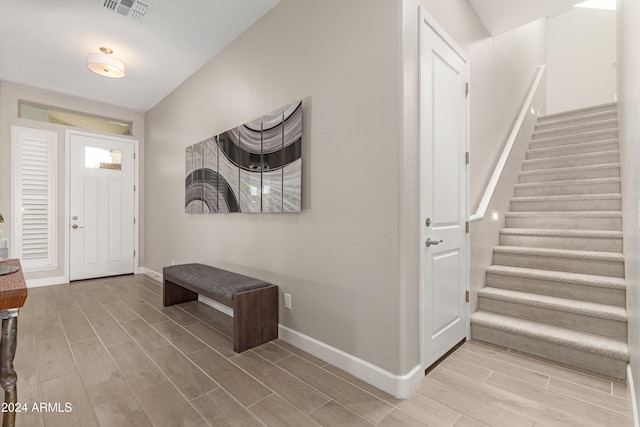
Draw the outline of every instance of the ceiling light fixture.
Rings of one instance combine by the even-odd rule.
[[[88,69],[97,74],[105,77],[114,78],[121,78],[125,76],[125,70],[123,62],[112,56],[113,50],[106,47],[100,47],[101,54],[97,52],[93,53],[89,53],[87,57],[87,65]]]

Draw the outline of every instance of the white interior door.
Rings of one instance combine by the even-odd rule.
[[[69,146],[70,154],[69,177],[70,185],[69,204],[69,255],[70,280],[76,280],[134,273],[134,256],[135,228],[134,221],[135,147],[134,143],[99,135],[69,134]]]
[[[421,215],[420,235],[422,363],[425,369],[467,336],[467,311],[466,294],[468,278],[468,243],[466,230],[467,212],[467,188],[468,184],[466,159],[467,145],[467,59],[426,15],[421,15],[420,32],[420,178]]]

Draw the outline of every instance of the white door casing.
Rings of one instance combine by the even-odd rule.
[[[78,280],[132,273],[136,272],[137,226],[135,219],[137,214],[137,205],[135,187],[137,179],[135,154],[137,150],[137,142],[121,138],[78,132],[67,132],[68,167],[68,201],[67,220],[69,280]],[[87,160],[94,154],[100,154],[110,153],[112,160],[93,160],[93,166],[87,165]]]
[[[419,46],[420,80],[420,226],[420,265],[421,361],[423,368],[427,368],[467,336],[469,312],[465,297],[469,281],[468,235],[466,231],[466,222],[468,218],[468,178],[466,156],[468,148],[468,58],[422,8],[420,8]],[[427,239],[434,243],[427,247]]]

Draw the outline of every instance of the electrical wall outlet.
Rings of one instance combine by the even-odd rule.
[[[284,307],[287,309],[291,309],[292,307],[292,299],[291,294],[285,293],[284,296]]]

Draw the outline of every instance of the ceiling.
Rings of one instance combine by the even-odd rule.
[[[554,15],[568,10],[575,5],[585,0],[468,0],[491,35],[495,36],[542,18]]]
[[[17,83],[104,102],[143,112],[148,111],[281,0],[192,0],[186,1],[166,0],[0,0],[0,80]],[[494,36],[541,18],[562,12],[583,0],[468,0],[489,31]],[[86,54],[98,51],[101,46],[112,48],[113,56],[125,62],[126,76],[121,79],[110,79],[93,74],[86,67]],[[105,3],[131,3],[138,1],[150,3],[143,18],[137,22],[105,7]]]
[[[107,2],[130,4],[132,0],[0,0],[0,80],[12,82],[105,102],[143,112],[148,111],[281,0],[143,0],[151,5],[141,20],[135,21],[103,6]],[[87,69],[87,54],[98,51],[101,46],[112,48],[113,56],[125,62],[126,76],[121,79],[111,79],[95,75]]]

